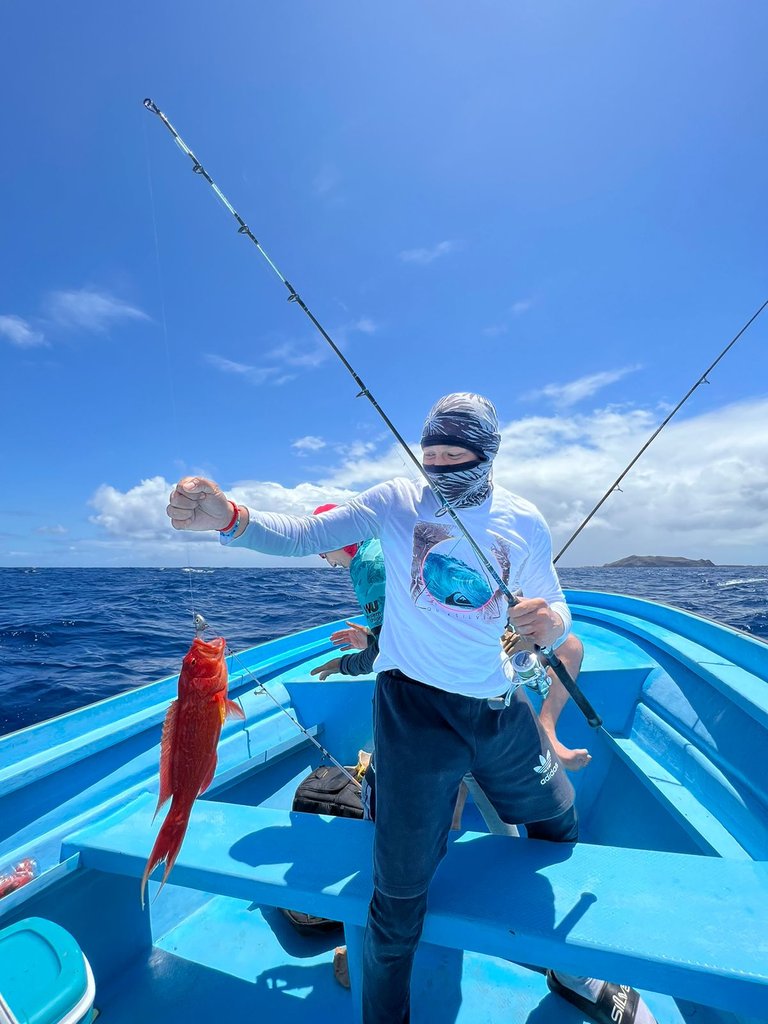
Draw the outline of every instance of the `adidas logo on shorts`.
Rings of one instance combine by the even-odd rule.
[[[541,786],[549,782],[559,769],[559,764],[552,760],[551,750],[547,749],[546,756],[539,754],[539,764],[535,766],[533,770],[543,776],[540,781]]]

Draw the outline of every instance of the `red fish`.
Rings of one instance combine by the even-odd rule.
[[[217,762],[217,746],[224,720],[228,717],[245,718],[240,706],[227,698],[227,670],[225,656],[225,640],[221,637],[208,642],[195,638],[183,662],[178,685],[178,697],[169,707],[163,726],[160,760],[160,790],[155,815],[171,796],[172,803],[155,842],[144,872],[141,885],[142,906],[146,883],[154,868],[164,860],[166,865],[161,885],[165,883],[177,857],[186,832],[192,807],[196,798],[207,789],[213,778]]]

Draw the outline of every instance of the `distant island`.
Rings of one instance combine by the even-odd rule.
[[[668,556],[645,556],[631,555],[619,560],[607,563],[603,567],[607,568],[620,567],[714,567],[715,563],[708,559],[689,559],[684,557]]]

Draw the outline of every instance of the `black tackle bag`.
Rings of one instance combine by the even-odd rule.
[[[316,769],[301,782],[296,791],[291,810],[296,811],[354,818],[363,818],[363,809],[360,786],[353,783],[339,767],[323,765]],[[354,774],[355,768],[349,768],[349,773]]]
[[[312,772],[300,783],[295,793],[291,810],[296,811],[363,819],[363,808],[359,786],[354,784],[341,769],[335,766],[323,765]],[[339,929],[343,926],[338,922],[297,911],[282,909],[283,913],[299,932],[308,934]],[[349,773],[353,774],[355,769],[350,767]]]

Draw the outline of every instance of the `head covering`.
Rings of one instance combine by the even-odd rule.
[[[498,452],[501,438],[498,428],[498,417],[494,406],[488,399],[473,393],[454,393],[443,397],[435,404],[428,415],[423,428],[421,443],[422,448],[431,445],[454,445],[467,448],[484,461],[491,461]]]
[[[313,514],[316,515],[326,512],[338,507],[336,504],[328,503],[330,504],[324,504],[314,509]],[[341,550],[345,551],[350,557],[354,558],[358,550],[359,546],[358,544],[351,544],[343,547]]]
[[[453,507],[468,507],[480,504],[487,498],[492,486],[492,461],[498,451],[501,439],[496,410],[488,399],[473,393],[453,393],[442,398],[434,405],[426,419],[422,433],[421,446],[444,445],[463,447],[475,454],[480,461],[446,466],[424,466],[426,473],[445,500]]]

